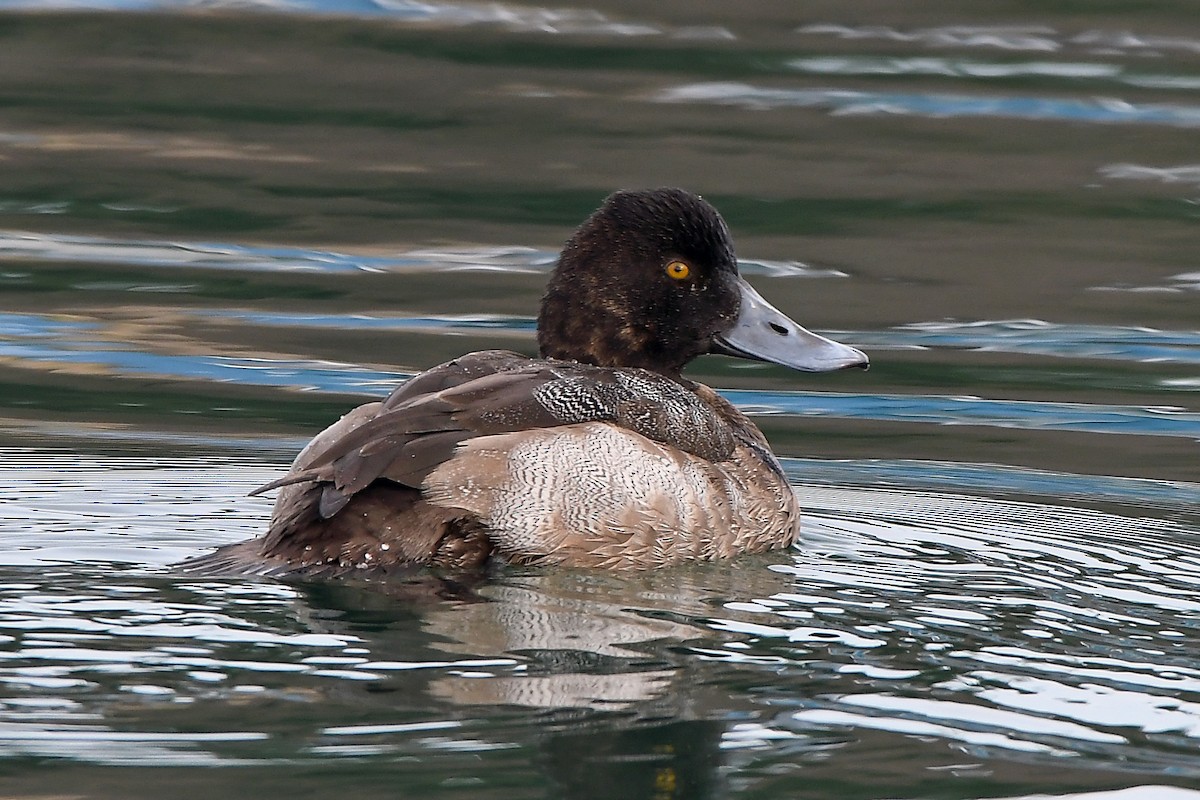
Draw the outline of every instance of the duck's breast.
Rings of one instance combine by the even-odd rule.
[[[611,423],[592,422],[480,437],[464,442],[454,456],[428,475],[421,489],[429,503],[469,511],[485,524],[498,553],[515,562],[615,568],[650,568],[690,560],[708,560],[792,545],[797,535],[799,514],[794,495],[784,479],[751,447],[738,443],[729,459],[710,461]]]

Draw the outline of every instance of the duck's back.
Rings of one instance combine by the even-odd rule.
[[[282,487],[267,536],[214,553],[208,563],[242,571],[315,573],[386,569],[415,564],[469,568],[496,556],[510,562],[645,569],[686,560],[708,559],[790,545],[796,536],[798,513],[793,495],[758,429],[708,387],[683,383],[646,370],[596,367],[567,361],[535,360],[505,351],[487,351],[458,358],[413,378],[384,401],[358,407],[314,439],[297,458],[288,476],[263,488]]]

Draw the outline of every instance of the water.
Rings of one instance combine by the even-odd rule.
[[[243,796],[991,798],[1200,798],[1200,275],[1197,256],[1200,47],[1189,8],[1010,2],[1000,11],[939,2],[863,11],[826,3],[703,9],[690,4],[249,3],[55,2],[0,2],[0,771],[11,796]],[[872,354],[869,373],[813,376],[713,357],[691,371],[754,415],[777,449],[805,510],[803,544],[790,552],[645,576],[517,569],[471,583],[425,575],[403,584],[302,584],[180,576],[172,563],[263,531],[271,500],[245,494],[279,475],[307,438],[353,405],[450,356],[491,346],[532,352],[535,306],[558,247],[571,229],[613,188],[680,184],[708,196],[731,222],[744,271],[779,308]]]

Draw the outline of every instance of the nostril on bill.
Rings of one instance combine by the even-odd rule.
[[[790,333],[787,328],[783,326],[773,322],[769,322],[768,325],[774,332],[782,336],[786,336]]]

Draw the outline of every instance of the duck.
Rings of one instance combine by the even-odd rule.
[[[730,233],[718,210],[699,196],[676,187],[615,192],[567,240],[548,281],[537,320],[537,358],[502,350],[473,351],[406,380],[385,399],[356,407],[311,440],[284,475],[251,493],[279,490],[266,535],[223,547],[190,563],[193,570],[314,577],[386,574],[416,569],[475,570],[498,564],[640,571],[791,547],[799,535],[800,508],[782,468],[759,427],[715,390],[683,376],[684,367],[703,354],[720,354],[814,372],[869,367],[863,351],[808,331],[770,304],[740,275]]]

